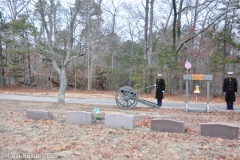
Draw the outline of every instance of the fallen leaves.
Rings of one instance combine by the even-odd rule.
[[[207,148],[207,146],[200,146],[199,149],[202,150],[206,150]]]
[[[148,119],[136,120],[136,126],[141,127],[150,127],[151,126],[151,122],[149,118]]]
[[[159,110],[148,108],[135,108],[129,111],[121,110],[114,106],[99,106],[102,113],[113,112],[117,112],[134,115],[136,118],[136,126],[133,130],[119,129],[113,129],[104,127],[104,120],[100,120],[90,126],[80,125],[66,125],[64,112],[68,109],[70,110],[91,111],[97,106],[91,105],[68,104],[60,106],[54,103],[45,103],[29,102],[7,101],[1,101],[0,111],[0,134],[1,142],[0,144],[1,152],[8,153],[16,153],[23,152],[43,154],[47,152],[51,152],[57,155],[58,159],[150,159],[155,160],[162,159],[231,159],[235,160],[240,159],[239,155],[240,151],[240,143],[239,139],[235,140],[229,140],[218,138],[199,136],[200,124],[208,122],[220,122],[234,124],[240,127],[240,117],[239,113],[214,111],[210,113],[187,113],[183,110],[171,109],[163,109]],[[151,119],[155,118],[172,119],[185,122],[185,133],[183,134],[150,131]],[[50,120],[41,120],[37,121],[26,118],[26,109],[41,109],[43,107],[53,113],[56,119]],[[80,96],[86,93],[85,97],[90,97],[93,93],[96,97],[103,93],[106,97],[114,92],[100,92],[96,91],[92,92],[79,92],[72,93]],[[180,97],[166,95],[166,99],[177,100],[185,97]],[[145,95],[141,94],[140,97],[152,98],[154,95]],[[26,95],[28,90],[24,90]],[[70,90],[67,95],[71,95]],[[40,91],[35,94],[41,94]],[[47,91],[51,95],[51,91]]]
[[[200,132],[198,130],[186,127],[185,130],[185,132],[190,134],[194,134]]]

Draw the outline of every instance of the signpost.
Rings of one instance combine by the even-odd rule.
[[[209,112],[209,108],[210,94],[209,95],[210,87],[210,80],[212,80],[212,75],[195,74],[194,74],[185,74],[183,78],[185,81],[186,79],[186,92],[185,109],[186,111],[190,110],[188,108],[188,81],[191,80],[202,80],[207,81],[207,95],[206,104],[207,102],[206,107],[206,112]]]

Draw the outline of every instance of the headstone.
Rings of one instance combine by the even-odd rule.
[[[66,116],[66,123],[69,124],[79,124],[90,125],[94,122],[94,118],[93,113],[89,112],[81,111],[67,111]]]
[[[166,120],[156,119],[152,119],[151,122],[151,130],[164,132],[177,133],[183,133],[185,132],[184,123],[184,122],[172,120]]]
[[[200,135],[203,136],[218,137],[226,139],[238,139],[238,127],[234,126],[227,125],[223,124],[207,123],[202,123],[200,127]]]
[[[34,120],[38,120],[42,119],[46,120],[50,119],[50,115],[48,111],[40,110],[34,110],[28,109],[27,112],[27,118],[34,119]]]
[[[105,114],[105,127],[114,128],[118,128],[133,129],[135,126],[135,120],[133,115],[129,115],[117,114]]]

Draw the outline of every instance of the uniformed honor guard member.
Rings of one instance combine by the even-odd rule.
[[[156,80],[156,84],[153,86],[156,86],[156,93],[155,97],[157,100],[157,105],[160,106],[162,105],[162,100],[164,97],[163,93],[165,90],[165,81],[162,77],[162,74],[158,74],[158,79]]]
[[[236,100],[236,96],[238,84],[236,78],[233,77],[233,72],[226,72],[228,73],[228,77],[224,79],[223,84],[223,92],[225,96],[225,100],[227,104],[227,110],[234,110],[233,105],[234,101]]]

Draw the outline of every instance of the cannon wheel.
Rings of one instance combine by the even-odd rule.
[[[137,105],[138,101],[138,97],[137,94],[134,90],[134,89],[128,86],[124,86],[124,87],[119,88],[118,92],[116,93],[115,100],[119,108],[126,110],[129,110],[133,108]]]

